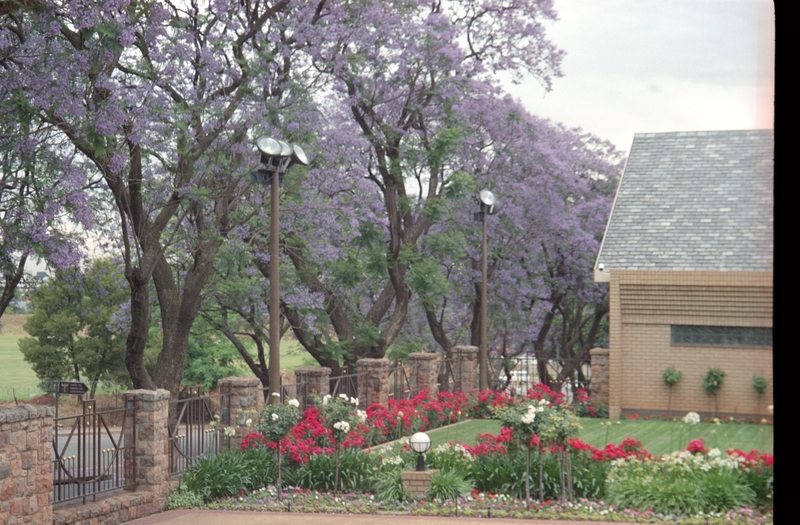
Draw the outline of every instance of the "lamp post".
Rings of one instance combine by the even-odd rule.
[[[480,301],[480,341],[479,358],[480,390],[485,390],[489,388],[488,377],[489,373],[488,360],[487,337],[487,328],[488,324],[487,315],[487,231],[488,215],[493,215],[499,212],[502,206],[489,189],[484,189],[479,192],[480,210],[474,217],[482,222],[482,275]]]
[[[431,445],[430,437],[425,432],[418,432],[410,437],[410,444],[413,450],[418,453],[418,458],[416,471],[426,471],[423,454],[429,450]]]
[[[300,146],[277,140],[270,137],[260,137],[256,142],[257,147],[261,154],[261,163],[265,168],[251,172],[251,182],[271,185],[270,231],[270,293],[269,310],[270,314],[269,339],[269,387],[270,393],[267,403],[276,403],[280,401],[280,397],[271,395],[275,393],[280,394],[281,383],[280,368],[280,304],[279,241],[279,185],[285,173],[292,165],[297,164],[308,165],[308,160],[306,154]]]

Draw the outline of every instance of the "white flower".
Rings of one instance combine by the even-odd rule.
[[[350,426],[348,422],[344,421],[339,421],[341,422],[334,423],[333,427],[345,433],[349,432],[350,428]]]
[[[356,414],[358,418],[359,418],[361,422],[365,422],[367,418],[367,415],[365,411],[361,410],[356,410]]]
[[[700,418],[698,414],[692,411],[687,413],[683,419],[684,424],[694,425],[698,424],[700,422]]]
[[[300,405],[299,401],[296,399],[289,399],[287,403],[292,406],[297,407],[301,406]]]
[[[273,421],[277,421],[279,419],[279,415],[276,413],[272,413],[271,417]]]
[[[359,401],[358,398],[354,397],[352,397],[351,399],[350,397],[350,401],[353,405],[357,406],[359,405]]]
[[[280,393],[279,392],[275,392],[270,395],[280,397]]]
[[[236,432],[236,431],[234,427],[227,427],[224,432],[225,437],[226,436],[231,437],[235,436]]]
[[[322,401],[323,405],[327,405],[329,402],[332,396],[330,395],[325,395]]]
[[[404,415],[402,411],[398,411],[397,416],[399,418],[400,418]]]
[[[249,418],[245,421],[245,426],[250,427],[252,424],[252,420],[253,419]]]
[[[343,393],[342,393],[338,395],[338,397],[345,400],[346,401],[348,401],[349,397],[347,394]]]

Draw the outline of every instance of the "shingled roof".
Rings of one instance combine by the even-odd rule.
[[[771,271],[773,267],[773,164],[774,139],[772,130],[745,130],[635,134],[596,265],[603,264],[606,276],[613,269],[755,271]]]

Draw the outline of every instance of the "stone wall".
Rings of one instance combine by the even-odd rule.
[[[301,395],[297,397],[301,405],[301,410],[306,407],[314,405],[314,397],[321,398],[330,393],[330,377],[331,369],[327,367],[304,366],[296,369],[295,374],[296,382],[298,386],[304,384],[300,391]]]
[[[29,405],[0,406],[0,522],[4,525],[50,525],[53,519],[52,508],[53,478],[51,457],[53,436],[54,407],[37,407]]]
[[[222,413],[221,420],[223,424],[230,425],[238,424],[238,420],[242,414],[256,421],[261,410],[262,403],[261,388],[261,382],[256,376],[251,377],[229,377],[218,380],[219,389],[222,394],[227,397],[228,406],[220,408]],[[226,413],[229,409],[230,413]]]
[[[478,388],[478,347],[474,346],[456,346],[452,348],[453,357],[455,362],[454,371],[454,390],[467,393]]]
[[[387,359],[372,359],[366,358],[357,361],[358,377],[358,395],[360,406],[367,407],[373,403],[388,404],[389,390],[389,371],[390,361]]]
[[[411,370],[411,388],[413,395],[423,391],[428,391],[431,397],[436,397],[438,394],[438,381],[439,355],[434,353],[409,353],[408,358]]]

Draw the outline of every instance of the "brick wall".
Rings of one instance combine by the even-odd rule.
[[[704,272],[626,271],[612,270],[610,288],[610,318],[609,393],[611,418],[629,412],[658,413],[667,412],[669,389],[660,376],[670,365],[683,372],[683,377],[673,389],[671,406],[674,414],[696,411],[709,416],[714,409],[714,397],[703,390],[702,380],[710,367],[720,368],[727,374],[718,395],[720,415],[739,415],[753,417],[770,416],[766,406],[773,404],[772,349],[762,348],[671,345],[670,326],[676,324],[719,326],[772,327],[772,272]],[[770,382],[769,390],[760,399],[752,386],[752,375],[761,375]]]

